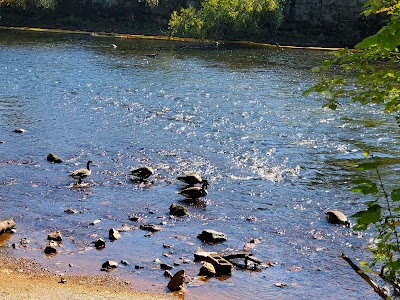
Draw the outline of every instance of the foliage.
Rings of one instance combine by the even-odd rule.
[[[381,107],[385,113],[398,113],[400,109],[400,80],[399,57],[400,33],[400,3],[396,0],[368,0],[365,5],[364,15],[379,14],[387,18],[387,22],[376,34],[366,38],[356,45],[355,51],[345,49],[333,53],[333,58],[323,62],[321,66],[314,68],[314,71],[319,72],[324,76],[318,83],[304,93],[320,92],[326,99],[324,106],[336,110],[347,97],[363,105],[375,105]],[[390,193],[386,190],[379,172],[380,162],[366,151],[365,155],[370,157],[367,162],[359,165],[359,171],[375,170],[378,177],[374,181],[371,174],[366,178],[354,181],[353,191],[369,196],[374,195],[376,200],[367,202],[367,208],[352,216],[357,220],[353,230],[364,230],[373,225],[376,231],[375,240],[372,246],[368,249],[373,255],[371,261],[362,263],[365,272],[375,272],[374,269],[380,268],[378,274],[385,282],[390,284],[394,297],[400,297],[400,241],[398,229],[400,225],[400,188],[393,188]],[[398,115],[396,118],[399,125],[400,118]]]
[[[36,0],[32,1],[26,0],[3,0],[5,1],[0,1],[0,7],[3,6],[12,6],[20,8],[25,10],[32,7],[35,8],[49,9],[53,9],[55,8],[57,4],[57,0]]]
[[[283,0],[203,0],[200,10],[193,7],[183,8],[178,12],[174,11],[170,17],[169,25],[172,35],[197,38],[215,38],[219,39],[236,38],[247,35],[257,33],[260,27],[267,23],[278,28],[283,19]]]
[[[318,92],[323,94],[326,98],[325,106],[335,109],[340,105],[340,100],[349,97],[354,101],[364,104],[373,104],[382,105],[385,112],[396,112],[400,110],[400,87],[399,52],[398,45],[400,45],[400,3],[396,3],[386,9],[378,3],[388,3],[394,1],[389,1],[369,0],[365,12],[366,15],[373,13],[384,11],[390,19],[387,24],[380,29],[376,34],[366,38],[355,46],[356,51],[351,51],[347,48],[333,53],[334,58],[329,60],[324,61],[320,67],[314,68],[316,72],[324,72],[331,71],[338,72],[338,75],[332,78],[327,76],[317,84],[306,91],[306,94],[313,92]]]

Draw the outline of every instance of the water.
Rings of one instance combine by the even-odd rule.
[[[26,237],[30,240],[29,246],[10,251],[13,255],[30,257],[54,271],[69,274],[99,274],[102,263],[107,260],[128,260],[129,266],[121,265],[112,273],[129,281],[134,288],[155,292],[164,291],[168,282],[155,259],[170,264],[186,258],[191,262],[174,267],[172,273],[183,268],[194,280],[187,288],[184,299],[209,299],[218,295],[218,299],[379,299],[339,256],[342,251],[353,259],[367,259],[364,249],[371,235],[354,234],[349,229],[327,223],[323,211],[335,207],[350,215],[362,209],[364,198],[350,192],[350,181],[356,174],[351,166],[361,158],[365,146],[377,155],[393,158],[398,156],[398,130],[393,117],[381,114],[375,107],[360,107],[351,104],[336,112],[321,108],[323,102],[315,96],[302,97],[302,92],[319,78],[309,70],[325,57],[325,53],[299,50],[230,48],[180,43],[1,31],[0,48],[0,129],[0,198],[2,219],[13,217],[17,224],[17,233],[4,243],[4,249]],[[205,282],[196,278],[201,264],[193,262],[193,254],[198,248],[219,252],[241,251],[253,237],[262,241],[250,250],[259,260],[274,264],[257,272],[235,269],[229,278],[213,278]],[[201,206],[186,204],[190,217],[169,218],[169,206],[174,203],[182,204],[182,198],[177,192],[182,186],[175,177],[190,171],[197,171],[210,182],[209,192]],[[122,232],[122,238],[114,242],[108,241],[108,230],[126,225],[138,227],[140,223],[127,219],[132,214],[139,214],[145,223],[162,224],[163,230],[149,237],[140,229]],[[95,164],[86,188],[74,188],[68,173],[85,165],[90,158]],[[130,181],[129,170],[148,164],[156,170],[149,184],[140,184]],[[48,257],[44,254],[47,234],[59,229],[65,237],[56,256]],[[214,245],[203,244],[196,236],[205,228],[224,232],[229,237],[226,242]],[[397,161],[381,171],[386,181],[395,183],[397,168]],[[63,164],[51,164],[45,160],[50,151],[65,159]],[[101,236],[107,241],[106,249],[99,251],[91,244]],[[80,213],[70,215],[63,211],[69,207]],[[12,132],[17,128],[27,129],[23,134]],[[275,287],[278,282],[287,283],[287,288]],[[146,57],[150,53],[157,53],[156,58]],[[91,225],[98,218],[101,222]]]

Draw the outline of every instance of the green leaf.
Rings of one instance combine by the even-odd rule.
[[[361,211],[353,215],[352,217],[356,218],[356,224],[361,226],[359,227],[365,228],[361,225],[370,225],[368,224],[379,222],[381,218],[381,206],[377,204],[372,204],[374,205],[369,206],[367,210],[363,211]]]
[[[394,189],[391,193],[391,199],[394,201],[400,201],[400,189]]]
[[[373,182],[369,180],[363,179],[361,180],[357,180],[353,181],[353,184],[359,184],[351,190],[354,192],[361,193],[365,195],[368,194],[373,194],[378,192],[377,185]]]
[[[376,162],[370,162],[362,163],[358,165],[357,169],[362,171],[366,170],[375,169],[380,165],[379,163],[375,161]]]

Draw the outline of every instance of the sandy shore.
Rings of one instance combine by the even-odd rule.
[[[45,269],[39,264],[26,259],[10,257],[7,254],[0,252],[1,265],[0,266],[0,300],[22,300],[26,299],[35,300],[55,300],[65,299],[72,300],[77,299],[82,300],[115,299],[136,299],[140,300],[153,299],[175,299],[177,298],[166,294],[150,294],[136,291],[129,287],[128,283],[111,275],[107,274],[98,276],[69,276],[65,278],[66,282],[62,283],[61,278]]]

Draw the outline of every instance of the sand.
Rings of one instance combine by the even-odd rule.
[[[65,277],[66,282],[62,283],[61,277],[54,274],[45,269],[39,264],[27,259],[10,257],[9,255],[0,252],[0,258],[2,262],[0,266],[0,300],[22,300],[26,299],[35,300],[60,300],[64,299],[73,300],[77,299],[82,300],[115,299],[136,299],[140,300],[177,299],[171,295],[165,294],[150,294],[136,291],[129,287],[128,283],[109,274],[94,276],[95,275],[69,276]]]

